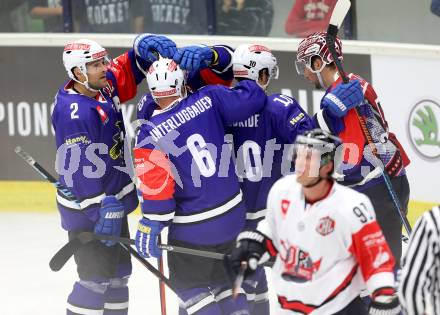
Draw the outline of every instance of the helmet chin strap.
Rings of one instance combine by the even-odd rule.
[[[321,73],[321,71],[316,73],[318,78],[319,83],[321,87],[321,88],[325,89],[327,87],[325,87]]]
[[[93,88],[89,85],[87,73],[85,73],[81,71],[81,73],[85,76],[86,80],[83,82],[82,82],[75,78],[73,78],[74,81],[82,85],[88,90],[94,93],[98,93],[99,91],[99,89],[95,89]]]
[[[261,84],[259,79],[258,78],[255,82],[265,91],[266,91],[268,86],[270,82],[270,77],[268,77],[268,79],[266,83],[267,84]]]

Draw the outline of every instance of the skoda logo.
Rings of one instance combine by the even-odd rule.
[[[410,114],[408,124],[408,128],[410,141],[419,154],[426,158],[432,159],[440,157],[440,105],[432,100],[422,100],[415,105]]]

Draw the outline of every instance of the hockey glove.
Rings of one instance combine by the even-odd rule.
[[[340,118],[346,115],[349,110],[357,106],[361,105],[364,99],[362,88],[358,80],[354,80],[347,83],[342,83],[336,86],[331,92],[326,94],[322,101],[321,106],[323,109],[328,111],[333,116]]]
[[[396,295],[387,296],[383,295],[381,295],[374,298],[370,305],[369,311],[369,315],[397,315],[401,314],[401,307],[399,303],[399,301]]]
[[[106,196],[102,201],[101,205],[101,209],[99,211],[100,216],[94,228],[94,234],[109,235],[120,236],[122,225],[122,220],[125,216],[123,204],[114,196]],[[101,240],[107,246],[112,246],[117,242],[113,241],[107,241]]]
[[[165,58],[173,58],[177,51],[176,44],[172,40],[167,37],[153,34],[145,33],[137,36],[134,42],[133,47],[136,55],[147,61],[151,63],[159,59],[159,55]]]
[[[136,235],[136,247],[138,252],[142,257],[146,258],[153,257],[157,258],[161,256],[161,251],[157,245],[158,237],[164,225],[157,221],[150,220],[146,218],[142,218],[138,224]]]
[[[245,278],[253,274],[256,270],[258,266],[258,262],[262,256],[266,252],[265,241],[265,236],[257,231],[252,231],[248,230],[240,233],[237,238],[236,246],[232,251],[230,257],[226,255],[225,257],[228,261],[229,267],[234,275],[235,276],[239,273],[243,262],[247,263],[247,268],[245,274]]]
[[[181,68],[190,71],[198,71],[211,65],[216,54],[211,48],[205,45],[196,45],[192,46],[189,46],[179,49],[177,53],[173,56],[174,61],[179,64]]]

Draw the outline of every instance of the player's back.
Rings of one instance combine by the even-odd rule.
[[[226,126],[234,121],[243,119],[262,108],[264,102],[262,98],[263,92],[254,82],[249,82],[234,90],[220,86],[210,86],[203,88],[175,103],[165,110],[154,112],[149,122],[141,127],[137,142],[138,147],[147,147],[149,142],[156,143],[156,148],[167,154],[174,170],[174,178],[176,183],[174,197],[176,207],[173,222],[170,228],[170,238],[201,244],[216,244],[233,239],[243,227],[245,218],[245,209],[242,203],[242,196],[232,160],[229,147],[224,140]],[[260,100],[248,102],[254,98]]]
[[[263,218],[266,211],[266,202],[269,191],[272,186],[279,178],[292,172],[292,156],[291,145],[298,135],[312,128],[312,122],[307,114],[293,98],[280,94],[274,94],[265,98],[265,105],[263,109],[246,120],[233,123],[228,130],[233,136],[234,149],[237,157],[237,170],[247,210],[247,225],[250,229],[255,227],[259,220]]]

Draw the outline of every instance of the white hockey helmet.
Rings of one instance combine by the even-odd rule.
[[[185,75],[184,71],[180,68],[178,64],[171,59],[165,58],[161,58],[153,63],[148,70],[146,77],[148,85],[154,99],[164,98],[165,97],[175,96],[184,97],[185,93]]]
[[[234,78],[246,78],[258,82],[260,70],[267,68],[269,75],[269,82],[262,88],[266,87],[271,79],[278,79],[279,71],[276,58],[269,49],[265,46],[257,44],[241,44],[234,51],[232,59]]]
[[[86,64],[104,58],[106,62],[110,63],[110,60],[107,51],[102,46],[95,42],[91,40],[85,39],[81,39],[68,44],[64,47],[63,56],[63,63],[69,77],[75,81],[80,83],[84,85],[89,89],[93,90],[88,85],[88,80]],[[78,81],[75,76],[72,70],[76,67],[78,67],[82,74],[86,77],[86,81],[83,83]]]

